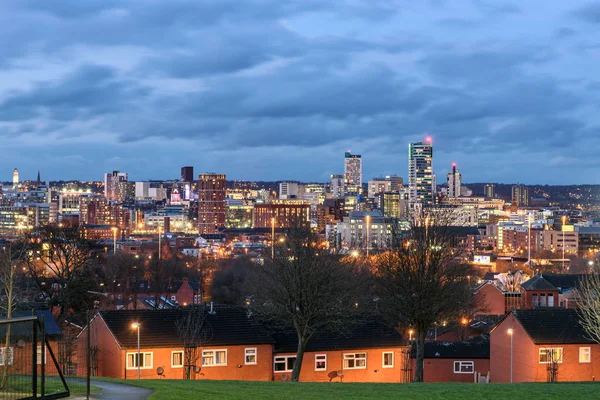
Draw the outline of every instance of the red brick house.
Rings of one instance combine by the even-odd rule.
[[[455,342],[438,341],[434,342],[426,342],[424,350],[424,382],[456,382],[471,383],[476,382],[479,375],[488,376],[490,369],[490,344],[487,338],[481,336],[469,341]],[[413,370],[415,367],[415,362],[413,362]]]
[[[523,298],[523,308],[558,307],[569,308],[578,308],[579,297],[577,293],[577,289],[580,281],[585,275],[575,274],[538,274],[522,284]]]
[[[511,353],[512,355],[512,382],[544,382],[553,381],[564,382],[593,381],[600,372],[600,346],[589,339],[580,324],[577,310],[552,307],[525,310],[516,310],[507,315],[491,332],[490,345],[491,382],[511,382]]]
[[[99,349],[93,368],[98,371],[98,376],[131,379],[137,379],[137,330],[131,326],[135,321],[140,323],[141,379],[180,379],[184,378],[183,353],[183,343],[176,328],[176,322],[189,311],[189,307],[183,309],[102,311],[91,321],[92,345]],[[297,342],[294,334],[270,334],[241,307],[219,305],[214,307],[214,313],[209,312],[210,307],[198,306],[204,312],[206,323],[210,330],[210,337],[200,349],[201,355],[193,369],[193,380],[248,380],[265,381],[289,379],[295,360]],[[318,335],[312,339],[304,356],[300,377],[300,381],[387,382],[410,382],[409,367],[409,350],[403,338],[396,330],[382,323],[372,321],[354,326],[348,336]],[[87,327],[80,337],[84,340]]]

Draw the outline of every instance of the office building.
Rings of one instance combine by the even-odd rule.
[[[123,173],[119,171],[114,171],[111,173],[106,173],[104,176],[104,196],[108,199],[115,202],[123,202],[127,199],[129,190],[128,177],[128,173]]]
[[[384,217],[398,219],[407,217],[407,203],[403,192],[384,192],[379,195],[380,198],[379,207],[382,212]]]
[[[19,184],[19,173],[17,168],[15,168],[13,172],[13,190],[16,190]]]
[[[368,181],[368,187],[367,194],[369,198],[375,198],[378,193],[388,192],[392,191],[391,187],[393,182],[384,178],[376,178]]]
[[[404,189],[403,178],[400,177],[396,175],[390,175],[385,177],[386,180],[390,182],[390,191],[395,192],[399,191]]]
[[[279,184],[279,199],[297,199],[298,197],[299,187],[298,183],[292,182],[283,182]]]
[[[447,174],[447,178],[448,198],[453,198],[460,197],[461,193],[462,177],[460,171],[458,171],[456,167],[456,163],[453,163],[451,171]]]
[[[351,194],[349,193],[360,194],[362,191],[362,160],[361,155],[351,154],[349,151],[345,153],[344,172],[344,176],[345,194]]]
[[[344,189],[344,175],[340,174],[332,174],[330,177],[330,187],[331,193],[333,198],[338,199],[344,198],[345,194]]]
[[[489,199],[493,199],[495,196],[495,185],[493,184],[486,184],[484,187],[484,196]]]
[[[200,234],[211,234],[218,233],[218,230],[224,228],[226,220],[226,174],[207,173],[198,175],[198,228]]]
[[[425,142],[409,143],[409,153],[408,160],[409,166],[409,200],[411,205],[418,204],[428,206],[433,204],[434,198],[434,182],[432,161],[433,151],[431,138],[427,138]]]
[[[529,192],[527,187],[522,185],[512,186],[512,204],[518,207],[527,207],[529,204]]]
[[[181,168],[181,173],[180,182],[183,182],[190,183],[194,181],[194,177],[193,170],[194,170],[193,166],[185,166]]]
[[[308,222],[310,217],[310,206],[309,202],[301,200],[274,200],[268,203],[255,204],[254,208],[253,223],[254,228],[272,228],[272,218],[274,218],[274,224],[276,229],[293,227],[299,224],[303,224]]]

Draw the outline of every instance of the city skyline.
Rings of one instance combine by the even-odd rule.
[[[525,184],[600,184],[600,165],[594,151],[600,144],[599,122],[593,108],[599,94],[600,78],[589,69],[596,58],[600,7],[599,3],[490,1],[486,0],[449,2],[434,0],[419,3],[399,1],[285,1],[155,2],[142,6],[135,2],[84,2],[67,0],[56,3],[11,2],[0,5],[0,25],[6,39],[0,59],[0,143],[0,181],[10,181],[10,172],[17,166],[23,178],[34,179],[39,168],[44,179],[97,180],[105,171],[124,170],[137,180],[168,178],[182,165],[194,165],[198,171],[218,171],[233,179],[327,181],[330,175],[344,173],[340,156],[346,149],[363,156],[363,179],[394,174],[407,178],[406,146],[431,133],[436,151],[435,173],[440,181],[455,161],[466,182],[521,182]]]

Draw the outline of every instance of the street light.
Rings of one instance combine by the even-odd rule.
[[[410,341],[414,340],[412,338],[412,334],[413,336],[414,331],[415,330],[411,329],[409,331],[409,341]]]
[[[565,228],[564,228],[566,217],[564,214],[561,219],[562,219],[561,229],[562,231],[562,269],[564,273],[565,261]]]
[[[139,380],[140,380],[141,370],[141,363],[140,342],[140,324],[139,322],[135,322],[133,323],[132,324],[132,328],[137,330],[137,343],[138,347],[137,356],[138,379]]]
[[[113,254],[116,255],[117,247],[117,233],[118,229],[117,227],[113,227],[112,229],[113,233]]]
[[[161,260],[161,245],[162,227],[160,226],[158,227],[159,235],[158,240],[159,244],[158,249],[158,259]]]
[[[369,256],[370,238],[369,239],[370,223],[370,215],[366,215],[365,219],[366,225],[366,239],[367,237],[366,251],[367,259]]]
[[[272,251],[272,260],[274,260],[274,244],[275,238],[274,234],[275,228],[275,219],[273,216],[271,219],[271,233]]]
[[[507,331],[507,332],[510,337],[510,383],[513,383],[513,344],[514,330],[510,327]]]

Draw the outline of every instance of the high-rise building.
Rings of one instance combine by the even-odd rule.
[[[433,151],[431,138],[427,137],[425,142],[409,143],[409,154],[408,158],[409,168],[409,200],[411,204],[419,203],[423,205],[429,205],[433,204],[433,197],[434,193],[433,188],[434,182],[432,161]]]
[[[123,202],[127,199],[129,192],[128,174],[118,171],[114,171],[111,173],[106,173],[104,176],[104,196],[108,199],[115,202]]]
[[[310,215],[310,205],[307,201],[301,200],[274,200],[268,203],[255,204],[254,208],[253,223],[254,228],[271,228],[273,221],[275,229],[288,228],[301,224],[308,223]]]
[[[484,195],[486,198],[491,199],[495,197],[495,188],[494,184],[486,184],[484,187]]]
[[[344,176],[345,194],[353,193],[358,194],[362,192],[362,160],[361,155],[351,154],[349,150],[345,153],[344,172]]]
[[[403,190],[404,186],[403,178],[400,177],[396,175],[390,175],[385,177],[385,179],[390,181],[390,191],[395,192],[402,190]]]
[[[404,198],[404,192],[385,192],[380,194],[381,201],[380,208],[382,211],[384,217],[400,219],[406,217],[407,213],[407,207],[406,201]]]
[[[456,163],[452,163],[452,170],[447,174],[447,178],[448,198],[453,198],[460,197],[461,193],[462,177],[460,171],[458,171],[456,167]]]
[[[226,174],[207,173],[198,175],[198,226],[200,234],[213,234],[225,226],[226,218]]]
[[[279,184],[279,199],[297,199],[298,197],[299,191],[299,187],[298,183],[292,182],[283,182]]]
[[[181,168],[181,173],[180,182],[185,182],[190,183],[194,181],[193,168],[194,170],[193,166],[185,166]]]
[[[340,174],[332,174],[330,177],[330,187],[333,199],[334,198],[339,199],[344,197],[345,196],[344,187],[344,175]]]
[[[528,187],[521,185],[512,186],[512,204],[518,207],[527,207],[529,204],[529,196]]]
[[[18,187],[19,181],[19,173],[17,168],[15,168],[13,172],[13,189],[15,189]]]
[[[391,191],[392,182],[384,178],[376,178],[368,181],[368,189],[367,193],[369,198],[375,198],[376,195],[380,193],[387,192]]]

